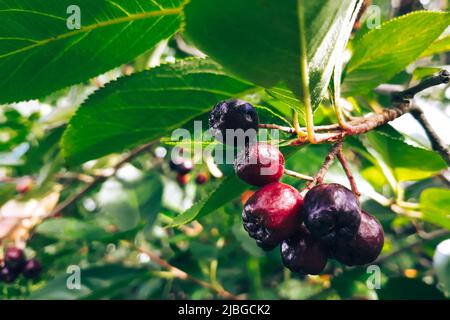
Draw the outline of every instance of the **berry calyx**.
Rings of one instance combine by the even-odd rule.
[[[234,165],[236,173],[242,180],[249,184],[256,186],[263,186],[270,183],[279,181],[283,175],[285,160],[281,152],[276,147],[266,143],[255,143],[245,148],[238,154]]]
[[[240,129],[244,131],[244,133],[255,134],[254,138],[256,138],[256,133],[258,129],[259,119],[256,109],[249,103],[242,100],[229,99],[218,103],[214,106],[209,118],[209,123],[212,135],[220,142],[228,144],[235,144],[236,140],[236,136],[232,139],[227,139],[227,130],[236,130]],[[254,132],[250,132],[247,130],[254,130]],[[249,138],[252,139],[251,135]]]
[[[25,265],[22,272],[24,277],[30,279],[37,279],[42,271],[42,267],[38,260],[34,258],[31,258],[33,259],[28,260]]]
[[[340,241],[344,242],[349,241],[356,235],[361,221],[360,206],[358,199],[351,191],[342,185],[333,183],[334,184],[322,184],[314,187],[307,193],[304,200],[303,211],[306,226],[311,233],[325,243],[329,245],[333,245]]]
[[[266,250],[270,250],[276,247],[280,242],[289,237],[297,230],[298,226],[302,221],[301,210],[303,200],[299,192],[295,188],[282,183],[277,182],[266,185],[254,193],[245,204],[242,216],[244,229],[248,232],[250,236],[256,240],[257,245]]]
[[[11,247],[6,249],[4,256],[4,262],[6,267],[11,271],[13,271],[20,272],[25,264],[26,261],[24,252],[20,249],[15,247]]]
[[[208,175],[206,173],[202,172],[197,175],[195,180],[196,184],[201,185],[205,184],[208,180]]]
[[[321,242],[311,235],[311,233],[307,230],[305,226],[301,226],[297,232],[291,237],[283,241],[281,245],[281,255],[283,263],[287,268],[294,272],[305,274],[311,274],[316,275],[322,272],[326,265],[328,257],[328,253],[326,247]]]
[[[10,269],[6,266],[4,266],[0,268],[0,281],[7,283],[11,283],[15,281],[19,274],[18,272]]]
[[[364,265],[375,261],[383,248],[384,240],[384,234],[382,226],[376,218],[366,212],[362,211],[361,214],[361,222],[358,231],[353,239],[347,243],[338,243],[332,250],[334,258],[338,261],[349,266],[360,265]]]

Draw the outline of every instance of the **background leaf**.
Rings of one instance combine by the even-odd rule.
[[[64,135],[62,144],[63,152],[68,162],[74,164],[97,158],[101,156],[159,138],[198,116],[209,111],[214,104],[221,100],[242,95],[253,87],[246,83],[226,75],[218,65],[209,60],[194,59],[184,61],[171,65],[166,65],[153,69],[122,78],[105,86],[90,97],[77,111]]]
[[[450,13],[425,11],[412,13],[389,21],[385,23],[378,29],[373,29],[354,45],[353,51],[353,55],[347,67],[342,90],[345,94],[350,95],[368,92],[380,84],[389,80],[394,76],[405,68],[418,57],[434,41],[440,36],[450,23]]]
[[[310,89],[314,103],[316,106],[328,86],[337,56],[341,47],[340,42],[347,42],[341,36],[353,27],[349,21],[355,9],[356,0],[333,1],[327,0],[306,1],[286,0],[282,4],[272,1],[248,0],[244,1],[236,0],[192,0],[185,8],[187,34],[199,48],[232,72],[265,88],[270,88],[283,82],[289,90],[300,96],[300,36],[297,3],[303,3],[305,15],[304,24],[306,30],[302,30],[305,35],[310,74]],[[295,105],[296,109],[301,110],[300,105]]]
[[[135,1],[121,0],[112,1],[102,0],[79,0],[75,2],[68,0],[29,1],[21,0],[5,0],[0,2],[0,19],[2,23],[0,27],[0,72],[3,76],[0,80],[0,102],[11,102],[41,97],[63,87],[78,83],[125,63],[156,45],[160,41],[171,36],[179,29],[181,20],[182,0],[159,0],[151,1],[139,0]],[[74,4],[81,10],[81,29],[69,30],[66,24],[68,16],[67,9]]]
[[[422,192],[420,198],[420,205],[423,215],[423,219],[430,222],[441,226],[446,228],[450,230],[450,190],[444,189],[433,188],[429,188]]]

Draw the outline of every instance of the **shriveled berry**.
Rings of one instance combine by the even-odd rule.
[[[251,134],[255,134],[253,138],[256,138],[256,133],[258,129],[259,119],[256,109],[249,103],[242,100],[231,99],[220,102],[214,106],[209,118],[209,123],[212,135],[220,142],[233,145],[237,142],[234,136],[233,139],[227,139],[227,130],[233,130],[242,129],[245,133],[249,133],[250,140],[252,139]],[[246,130],[254,130],[251,132]]]
[[[277,147],[271,145],[266,143],[255,143],[245,148],[238,154],[234,165],[236,173],[239,177],[247,183],[256,186],[262,186],[270,183],[279,181],[283,174],[285,161],[284,157]]]
[[[7,283],[11,283],[15,281],[19,274],[18,272],[10,269],[6,266],[4,266],[0,268],[0,281]]]
[[[208,180],[208,175],[206,173],[202,172],[197,175],[195,180],[196,184],[201,185],[205,184]]]
[[[348,243],[342,243],[338,242],[336,246],[332,248],[333,256],[336,260],[349,266],[358,265],[364,265],[375,261],[383,248],[384,240],[384,234],[382,226],[376,218],[366,212],[362,211],[361,214],[361,222],[356,236]]]
[[[34,258],[28,260],[25,265],[22,272],[25,278],[31,279],[35,279],[38,278],[42,270],[42,267],[38,260]]]
[[[295,232],[302,221],[301,210],[303,200],[299,192],[295,188],[282,183],[277,182],[266,185],[254,193],[245,204],[242,216],[244,228],[248,232],[250,236],[256,240],[257,245],[266,250],[270,250],[274,248],[283,240],[289,237]]]
[[[291,237],[283,241],[281,245],[281,256],[284,265],[292,271],[304,274],[318,274],[322,272],[326,265],[328,257],[328,253],[327,249],[319,240],[312,236],[305,226],[302,225],[296,233]]]
[[[9,270],[14,271],[20,272],[25,264],[26,261],[24,252],[20,249],[15,247],[10,247],[6,249],[4,256],[4,261],[5,265]]]
[[[342,185],[333,183],[334,184],[321,184],[311,189],[306,195],[304,200],[303,211],[306,226],[311,233],[325,243],[329,245],[333,245],[340,241],[349,241],[354,237],[358,230],[361,221],[360,206],[358,199],[351,191]]]
[[[187,185],[190,179],[190,175],[188,174],[181,174],[179,173],[176,178],[179,184],[183,186]]]

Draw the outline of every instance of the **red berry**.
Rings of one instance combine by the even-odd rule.
[[[187,185],[190,179],[190,175],[188,174],[182,174],[178,173],[176,178],[179,184],[183,186]]]
[[[10,270],[20,272],[22,269],[25,263],[25,256],[24,251],[20,249],[15,247],[11,247],[7,249],[6,249],[4,257],[5,266]]]
[[[35,279],[38,278],[42,270],[42,269],[41,265],[37,259],[34,258],[27,261],[22,272],[25,278],[31,279]]]
[[[195,181],[198,185],[202,185],[206,183],[208,180],[208,175],[205,173],[202,172],[198,174],[195,180]]]
[[[258,245],[265,250],[270,250],[274,248],[283,240],[289,237],[295,232],[302,221],[301,212],[301,208],[303,200],[299,192],[295,188],[282,183],[276,182],[265,186],[254,193],[246,203],[242,214],[243,224],[245,229],[251,237],[255,239]]]
[[[381,225],[376,218],[366,212],[362,211],[361,214],[361,222],[356,236],[348,243],[342,242],[338,243],[332,250],[334,258],[340,262],[350,266],[357,265],[364,265],[375,261],[383,248],[384,240],[384,233]]]
[[[309,231],[302,225],[297,232],[293,236],[288,239],[283,241],[281,245],[281,253],[283,264],[292,271],[304,274],[318,274],[322,272],[326,265],[328,257],[328,253],[326,248],[320,241],[313,237]]]
[[[29,177],[23,177],[19,179],[16,184],[16,191],[21,194],[24,194],[30,191],[32,187],[33,183],[32,179]]]
[[[235,163],[235,171],[238,176],[247,183],[256,186],[262,186],[270,183],[279,181],[283,175],[285,159],[279,149],[267,143],[262,143],[258,144],[253,144],[243,149],[237,156]]]

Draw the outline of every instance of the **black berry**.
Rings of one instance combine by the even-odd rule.
[[[238,154],[234,164],[236,173],[239,177],[247,183],[256,186],[262,186],[270,183],[279,181],[283,175],[285,159],[279,149],[267,143],[256,143],[245,148]]]
[[[11,283],[15,281],[19,274],[18,272],[10,269],[6,266],[4,266],[0,268],[0,281],[7,283]]]
[[[244,228],[248,232],[250,236],[256,240],[257,245],[266,250],[270,250],[274,248],[283,240],[291,236],[296,230],[302,221],[301,212],[301,208],[303,200],[299,192],[295,188],[282,183],[276,182],[263,187],[254,193],[245,204],[242,216]]]
[[[321,184],[311,189],[306,195],[304,200],[303,211],[306,226],[313,235],[328,245],[333,245],[339,242],[350,241],[356,234],[361,221],[360,206],[359,202],[355,195],[350,190],[339,184]]]
[[[297,232],[293,236],[288,239],[283,241],[281,245],[281,256],[284,265],[292,271],[304,274],[318,274],[322,272],[326,265],[328,257],[328,253],[326,247],[321,242],[311,235],[311,233],[302,225]]]
[[[5,265],[9,270],[13,271],[20,272],[25,264],[26,261],[24,252],[20,249],[15,247],[11,247],[6,249],[4,256],[4,261]]]
[[[364,265],[375,261],[383,248],[384,240],[384,233],[381,225],[376,218],[362,210],[361,215],[361,223],[355,237],[349,243],[338,243],[332,250],[334,258],[340,262],[350,266],[357,265]]]
[[[251,104],[241,100],[236,100],[232,99],[223,101],[216,104],[210,114],[209,123],[212,135],[219,141],[228,144],[235,144],[237,139],[227,139],[227,130],[233,130],[242,129],[244,133],[248,133],[251,140],[255,139],[258,128],[259,120],[257,112]],[[255,131],[252,132],[246,131],[251,129]],[[246,143],[242,140],[242,144]],[[252,137],[252,133],[255,135]]]
[[[28,260],[25,265],[22,272],[25,278],[31,279],[35,279],[38,278],[42,270],[42,269],[41,265],[37,259],[33,258],[33,259]]]

